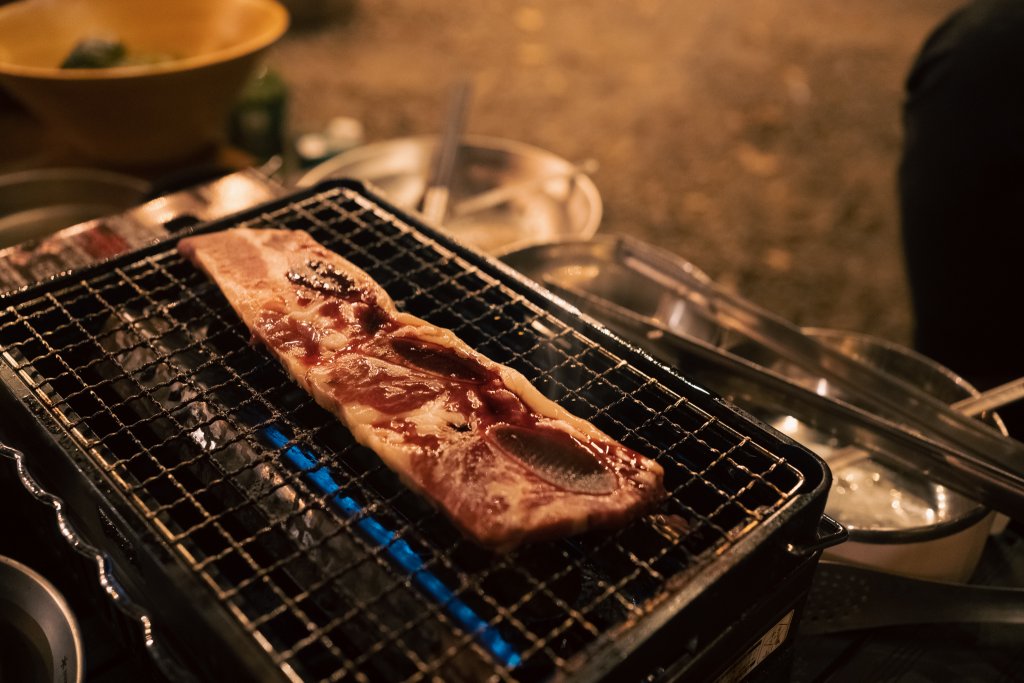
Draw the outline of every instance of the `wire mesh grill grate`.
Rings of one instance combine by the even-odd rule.
[[[137,510],[208,586],[212,594],[290,677],[305,680],[542,680],[570,666],[572,658],[644,614],[666,594],[668,581],[693,572],[787,502],[804,482],[801,473],[765,447],[638,370],[586,334],[588,329],[547,311],[506,278],[488,272],[391,215],[355,190],[339,187],[317,192],[261,216],[247,224],[303,229],[371,274],[405,310],[451,330],[484,354],[523,373],[544,393],[625,444],[660,461],[670,496],[657,512],[619,531],[530,546],[497,558],[464,538],[289,380],[269,355],[250,345],[247,333],[217,289],[170,247],[0,310],[0,345],[5,360],[52,411]]]

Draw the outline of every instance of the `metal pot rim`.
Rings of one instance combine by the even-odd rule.
[[[953,535],[982,522],[991,511],[978,501],[967,511],[953,519],[944,520],[927,525],[901,529],[868,529],[848,528],[849,541],[883,545],[921,543]],[[979,391],[968,382],[948,368],[910,348],[869,334],[825,328],[808,327],[803,329],[806,334],[824,341],[831,337],[859,340],[900,354],[927,367],[963,389],[970,395],[979,395]],[[1010,436],[997,412],[987,417],[991,424],[1004,436]]]
[[[69,679],[80,683],[84,678],[84,646],[79,625],[65,598],[47,579],[31,568],[9,557],[0,555],[0,597],[16,606],[35,618],[35,614],[24,605],[33,597],[24,591],[24,582],[30,583],[37,600],[40,596],[45,602],[44,609],[61,630],[66,629],[74,659],[74,679]],[[47,632],[46,624],[40,623],[49,645],[53,650],[53,634]],[[13,592],[19,588],[18,583],[22,584],[15,596]]]

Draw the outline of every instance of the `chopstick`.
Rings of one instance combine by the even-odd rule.
[[[443,224],[448,212],[451,184],[471,93],[471,87],[468,81],[461,81],[455,85],[451,93],[443,130],[433,157],[433,161],[425,192],[420,202],[419,210],[429,222],[438,225]]]

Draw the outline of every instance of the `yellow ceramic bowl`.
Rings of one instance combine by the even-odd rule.
[[[232,105],[262,52],[282,36],[288,25],[288,12],[275,0],[24,0],[0,7],[0,82],[38,118],[58,131],[73,147],[98,161],[127,166],[159,166],[193,157],[222,140]],[[156,63],[96,69],[62,69],[60,64],[82,40],[91,38],[116,39],[124,44],[128,54],[169,56]]]

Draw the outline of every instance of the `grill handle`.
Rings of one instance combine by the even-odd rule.
[[[172,656],[166,652],[162,642],[156,638],[152,622],[148,613],[130,597],[114,573],[113,563],[107,554],[84,539],[69,519],[64,501],[41,485],[31,473],[24,452],[0,441],[0,458],[12,461],[18,479],[27,492],[40,503],[52,508],[59,532],[73,551],[95,564],[97,581],[111,604],[139,627],[141,637],[154,663],[166,674],[175,676],[175,680],[192,681],[192,676],[181,669]]]
[[[804,558],[845,542],[848,538],[848,530],[837,521],[823,513],[817,525],[814,539],[806,543],[789,543],[786,547],[787,552],[797,557]]]

